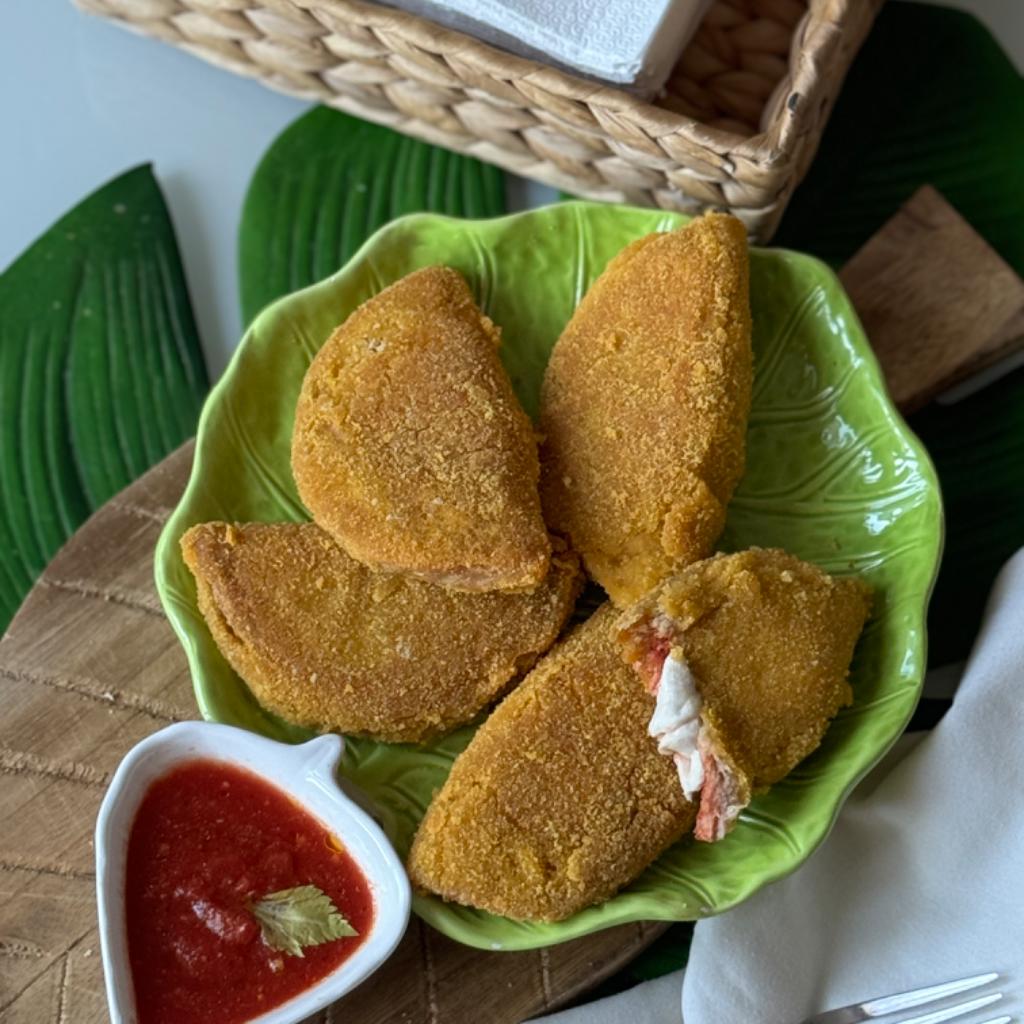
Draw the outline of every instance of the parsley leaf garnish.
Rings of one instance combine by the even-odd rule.
[[[294,956],[304,957],[303,948],[358,934],[325,893],[316,886],[310,884],[275,892],[249,903],[249,909],[261,925],[263,942],[268,946]]]

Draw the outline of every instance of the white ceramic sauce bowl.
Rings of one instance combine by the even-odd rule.
[[[324,735],[298,746],[286,745],[234,727],[204,722],[183,722],[167,727],[137,744],[118,766],[97,818],[95,841],[99,928],[108,1004],[113,1024],[135,1024],[137,1018],[127,946],[125,903],[125,872],[129,835],[138,808],[150,784],[178,764],[197,758],[211,758],[249,769],[289,795],[338,837],[369,882],[374,904],[373,927],[356,951],[330,974],[279,1006],[251,1019],[250,1024],[291,1024],[312,1014],[349,992],[387,959],[401,940],[408,922],[411,896],[408,879],[400,860],[378,825],[340,789],[334,775],[345,744],[339,735]]]

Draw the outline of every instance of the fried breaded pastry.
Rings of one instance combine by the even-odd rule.
[[[743,471],[746,425],[751,399],[752,363],[747,244],[742,223],[729,215],[709,214],[674,232],[647,236],[626,247],[591,286],[554,348],[542,385],[542,501],[549,528],[567,536],[588,570],[619,607],[635,601],[667,575],[709,554],[723,527],[726,506]]]
[[[292,467],[299,493],[314,518],[353,558],[377,570],[408,572],[420,578],[462,590],[520,589],[538,585],[547,573],[550,545],[540,510],[536,440],[531,423],[519,405],[498,354],[500,331],[476,306],[464,279],[453,269],[435,266],[408,275],[363,304],[331,335],[309,367],[298,400],[292,446]]]
[[[662,751],[675,759],[683,791],[700,804],[695,832],[696,838],[711,841],[724,837],[751,796],[780,780],[818,746],[831,718],[853,699],[847,676],[854,648],[870,608],[870,590],[859,578],[835,578],[781,550],[757,549],[717,556],[685,568],[620,617],[618,627],[625,658],[632,663],[658,702],[650,728]]]
[[[315,524],[244,524],[206,523],[191,528],[181,540],[185,560],[196,579],[200,608],[221,651],[265,707],[294,722],[315,728],[365,734],[387,741],[418,741],[464,724],[498,697],[553,643],[572,609],[580,578],[577,559],[562,548],[555,551],[547,579],[530,593],[465,594],[407,577],[373,572],[347,555]]]
[[[555,921],[611,896],[693,826],[695,807],[684,800],[671,761],[659,755],[645,728],[656,703],[624,663],[611,633],[616,613],[606,604],[554,648],[485,721],[468,747],[456,760],[449,778],[428,809],[416,835],[407,864],[413,883],[449,899],[517,919]]]

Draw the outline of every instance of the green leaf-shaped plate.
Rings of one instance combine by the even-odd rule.
[[[856,702],[832,725],[821,748],[769,794],[755,800],[732,835],[716,845],[681,842],[617,897],[559,924],[527,925],[419,896],[415,910],[435,927],[459,941],[485,948],[520,949],[546,945],[629,920],[687,920],[726,909],[799,864],[824,837],[846,793],[898,736],[917,702],[925,661],[924,615],[941,548],[941,507],[938,486],[928,456],[888,402],[877,366],[854,314],[831,270],[811,258],[788,252],[759,250],[751,256],[756,372],[746,475],[730,509],[724,546],[780,545],[832,572],[861,572],[877,588],[876,606],[852,666]],[[157,552],[157,584],[168,615],[186,648],[203,714],[290,741],[306,735],[265,713],[220,655],[196,607],[195,590],[177,546],[186,527],[205,520],[300,520],[305,518],[288,466],[295,400],[307,365],[332,328],[357,305],[392,281],[424,265],[443,262],[464,272],[481,304],[504,329],[503,357],[526,410],[536,414],[540,380],[551,347],[582,294],[611,258],[634,237],[680,225],[684,218],[655,211],[582,203],[569,203],[490,221],[460,221],[428,214],[399,219],[373,236],[339,274],[276,302],[257,318],[202,413],[191,483],[162,535]],[[451,761],[473,734],[469,727],[423,749],[352,739],[343,771],[371,797],[391,838],[403,853],[433,792],[444,780]]]

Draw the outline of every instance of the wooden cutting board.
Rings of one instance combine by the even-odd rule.
[[[153,548],[163,523],[182,492],[191,462],[191,445],[186,445],[97,512],[56,557],[28,597],[0,644],[0,821],[0,880],[0,1019],[6,1024],[91,1024],[107,1020],[94,907],[93,826],[107,780],[128,748],[169,722],[196,717],[186,660],[157,600],[152,579]],[[905,409],[915,408],[942,388],[1020,345],[1024,334],[1024,284],[936,192],[923,188],[848,264],[841,276],[868,330],[896,401]],[[397,954],[363,986],[314,1020],[376,1024],[512,1024],[564,1003],[624,965],[664,929],[658,924],[624,926],[538,952],[487,953],[456,945],[414,918]]]
[[[6,1024],[98,1024],[107,1020],[94,901],[93,827],[106,784],[128,748],[170,722],[197,717],[185,655],[162,612],[153,583],[153,551],[160,529],[184,488],[193,456],[190,442],[97,512],[79,531],[46,569],[0,643],[0,822],[0,1019]],[[396,954],[362,986],[313,1021],[370,1024],[513,1024],[563,1003],[620,968],[664,930],[660,924],[622,926],[545,950],[519,953],[484,953],[452,942],[414,918]]]

